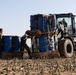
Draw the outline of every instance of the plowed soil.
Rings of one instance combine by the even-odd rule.
[[[28,55],[27,57],[26,54],[25,53],[24,58],[26,56],[26,58],[22,59],[15,58],[11,59],[0,59],[0,75],[76,75],[76,56],[75,56],[71,58],[58,58],[44,59],[28,59]]]

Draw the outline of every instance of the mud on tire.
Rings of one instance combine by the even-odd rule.
[[[71,40],[69,39],[64,39],[63,41],[62,39],[59,45],[59,52],[61,57],[72,57],[73,55],[73,44]]]

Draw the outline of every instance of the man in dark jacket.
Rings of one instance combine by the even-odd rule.
[[[25,33],[21,38],[21,51],[24,51],[25,48],[30,56],[30,49],[26,43],[27,37]]]
[[[59,22],[58,33],[58,35],[61,31],[61,38],[63,38],[63,34],[67,31],[67,24],[64,18],[63,20]]]

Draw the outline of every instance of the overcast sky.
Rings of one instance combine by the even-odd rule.
[[[15,35],[22,36],[25,32],[25,31],[30,29],[30,15],[37,14],[39,13],[42,14],[58,13],[64,13],[73,12],[71,13],[76,14],[76,0],[0,0],[0,28],[3,28],[3,35]]]

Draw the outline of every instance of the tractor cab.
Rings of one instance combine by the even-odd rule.
[[[58,35],[55,37],[57,40],[55,42],[59,43],[55,46],[59,47],[55,49],[58,49],[61,56],[68,57],[72,57],[73,56],[73,52],[76,48],[76,35],[75,37],[76,32],[74,31],[76,31],[75,26],[76,28],[75,23],[75,15],[72,14],[72,13],[69,13],[65,14],[55,14],[56,23],[55,24],[58,31]],[[59,34],[60,34],[60,35],[59,36]]]
[[[73,35],[75,34],[75,18],[74,20],[75,16],[71,13],[67,13],[69,14],[56,14],[56,24],[58,28],[61,24],[61,30],[62,28],[63,32],[67,33],[72,36]]]

